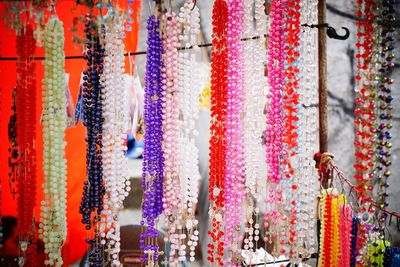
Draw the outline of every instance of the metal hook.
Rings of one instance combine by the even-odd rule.
[[[193,7],[192,7],[191,11],[193,11],[197,3],[197,0],[193,0],[192,3],[193,3]]]
[[[350,32],[348,28],[344,27],[341,28],[347,32],[343,35],[338,35],[336,31],[333,27],[329,26],[327,29],[327,34],[329,38],[340,40],[346,40],[350,36]]]

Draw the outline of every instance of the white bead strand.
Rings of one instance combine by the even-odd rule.
[[[43,185],[44,199],[41,204],[41,215],[39,227],[40,238],[43,240],[47,257],[44,263],[47,265],[58,266],[62,266],[63,262],[61,251],[63,244],[65,243],[67,231],[66,212],[66,185],[65,132],[67,125],[66,100],[65,87],[65,77],[64,70],[65,66],[64,43],[64,33],[63,24],[58,18],[52,17],[45,26],[44,46],[46,58],[44,62],[45,71],[43,83],[43,114],[42,118],[44,149],[43,161],[44,181]]]
[[[262,137],[265,126],[264,112],[265,102],[265,94],[267,90],[267,79],[264,74],[264,64],[266,61],[265,35],[267,31],[267,19],[264,10],[263,1],[257,0],[244,0],[244,29],[243,38],[250,38],[253,36],[260,36],[260,39],[251,39],[243,43],[244,55],[244,75],[245,107],[246,111],[244,121],[245,126],[244,131],[245,159],[245,171],[246,177],[245,182],[247,198],[247,204],[246,223],[244,245],[245,250],[255,251],[257,245],[257,241],[260,239],[259,218],[260,207],[266,190],[265,185],[265,175],[266,171],[265,156],[265,150],[262,144]]]
[[[117,17],[106,22],[105,29],[105,50],[104,73],[102,77],[103,89],[102,93],[104,126],[103,127],[103,145],[102,149],[103,161],[103,175],[105,186],[104,208],[102,217],[101,234],[102,239],[101,243],[105,248],[109,255],[112,266],[122,266],[119,260],[120,244],[120,237],[119,212],[123,207],[123,200],[127,197],[130,190],[130,183],[127,171],[127,159],[125,155],[126,149],[125,143],[128,126],[128,113],[127,92],[123,77],[125,65],[124,50],[124,43],[118,36],[123,30],[123,20]]]
[[[184,254],[182,251],[189,247],[189,259],[192,263],[195,259],[195,249],[199,239],[198,222],[195,216],[195,212],[197,201],[200,176],[198,164],[199,158],[198,159],[199,152],[195,144],[195,140],[198,134],[195,125],[199,113],[198,98],[201,91],[200,80],[199,64],[196,59],[199,50],[197,37],[200,32],[200,13],[198,7],[193,5],[192,1],[188,1],[181,7],[179,15],[179,22],[181,23],[182,31],[179,37],[182,46],[187,48],[192,46],[193,49],[184,50],[179,53],[179,77],[178,79],[180,104],[181,120],[181,124],[179,139],[179,157],[181,161],[179,174],[182,179],[181,183],[182,187],[181,194],[183,207],[185,215],[184,222],[186,235],[182,242],[186,242],[187,246],[180,246],[181,250],[180,254]]]
[[[301,179],[298,179],[298,193],[301,197],[299,199],[301,209],[299,209],[297,248],[304,248],[299,252],[303,257],[307,257],[316,251],[316,242],[315,238],[316,232],[316,224],[315,220],[316,208],[315,202],[318,194],[318,177],[313,158],[314,154],[317,150],[316,144],[318,129],[317,116],[317,108],[318,98],[317,93],[318,83],[317,72],[318,68],[317,55],[317,28],[303,27],[301,39],[302,43],[302,65],[300,79],[300,116],[299,127],[300,131],[299,168],[302,174]],[[301,23],[310,25],[318,23],[317,12],[318,0],[302,0],[302,12]]]

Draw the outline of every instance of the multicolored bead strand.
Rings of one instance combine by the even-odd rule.
[[[225,165],[226,153],[226,124],[227,102],[227,40],[226,31],[228,15],[228,8],[225,0],[215,0],[213,8],[212,17],[213,30],[212,37],[211,72],[211,95],[210,100],[211,104],[210,139],[209,176],[209,192],[210,208],[209,213],[211,221],[211,230],[208,232],[211,238],[211,242],[208,246],[208,259],[211,265],[215,265],[224,266],[223,258],[224,254],[224,238],[223,217],[225,208],[224,203],[225,173],[226,169]]]
[[[104,208],[102,212],[100,233],[101,239],[101,244],[109,254],[112,266],[120,266],[119,256],[121,239],[120,234],[119,213],[123,206],[123,201],[128,195],[131,188],[128,173],[127,175],[128,164],[128,160],[125,155],[127,147],[125,146],[126,134],[128,127],[128,94],[124,81],[125,64],[124,51],[124,43],[118,36],[123,30],[123,20],[116,16],[110,18],[105,24],[105,33],[104,40],[105,44],[104,71],[101,77],[103,130],[102,141],[103,176],[105,192],[104,197]]]
[[[333,266],[331,267],[339,266],[338,263],[340,250],[339,247],[339,214],[338,197],[335,189],[331,188],[322,190],[321,195],[320,203],[321,221],[320,244],[320,248],[318,266]]]
[[[375,213],[375,209],[370,209],[373,200],[372,192],[374,187],[373,182],[375,165],[374,156],[375,122],[376,118],[375,111],[375,84],[370,82],[376,74],[376,70],[374,62],[375,37],[374,33],[376,29],[374,24],[375,18],[376,2],[372,0],[357,0],[358,9],[356,15],[360,18],[357,24],[357,46],[356,60],[357,64],[356,87],[356,92],[355,123],[356,128],[355,139],[355,165],[354,163],[355,172],[354,179],[357,184],[356,189],[359,193],[359,200],[361,204],[359,211],[360,221],[358,233],[357,247],[358,255],[356,259],[358,265],[365,266],[367,259],[365,255],[367,247],[366,244],[367,234],[366,223],[372,223],[371,215]]]
[[[175,139],[179,134],[179,106],[180,98],[177,97],[178,59],[178,23],[176,14],[168,12],[162,15],[161,22],[163,26],[162,33],[162,42],[163,48],[162,61],[163,65],[161,69],[162,73],[162,94],[164,99],[162,124],[163,130],[163,140],[162,140],[164,160],[164,169],[163,212],[165,219],[165,224],[168,231],[168,239],[171,245],[170,258],[170,264],[177,265],[179,261],[186,261],[186,251],[181,249],[181,235],[178,233],[182,231],[182,215],[183,211],[181,191],[181,184],[179,174],[179,169],[180,161],[178,152],[178,143]]]
[[[265,194],[265,180],[264,176],[267,170],[265,160],[265,150],[263,147],[263,132],[265,129],[265,121],[264,110],[266,101],[265,96],[267,89],[267,79],[264,73],[264,65],[266,61],[266,48],[264,44],[267,27],[267,19],[262,1],[245,0],[244,3],[244,27],[243,38],[251,38],[255,34],[261,38],[257,39],[250,39],[243,42],[244,86],[244,105],[245,109],[243,137],[245,149],[244,153],[245,159],[245,186],[247,202],[246,209],[246,220],[244,244],[244,249],[252,252],[256,251],[261,234],[260,231],[260,212]]]
[[[16,99],[16,124],[18,125],[16,139],[18,147],[18,167],[16,179],[17,183],[17,209],[19,245],[23,256],[27,253],[28,247],[34,236],[34,216],[33,212],[36,201],[36,154],[35,147],[36,125],[36,82],[35,78],[36,64],[32,59],[36,49],[36,43],[33,34],[32,26],[29,24],[16,36],[16,48],[18,57],[17,66]]]
[[[377,204],[380,208],[384,208],[388,206],[386,199],[388,195],[387,191],[388,183],[388,179],[391,174],[390,170],[391,162],[392,134],[391,131],[392,127],[391,120],[393,116],[391,113],[393,107],[391,103],[394,99],[392,95],[392,89],[393,79],[391,78],[394,66],[393,60],[394,56],[395,33],[395,29],[393,24],[395,11],[393,1],[385,0],[381,2],[381,4],[379,16],[382,22],[380,30],[377,34],[380,44],[380,51],[377,63],[379,66],[377,78],[378,82],[376,97],[379,108],[376,126],[377,142],[375,154],[376,156],[376,164],[378,181],[377,190]],[[386,214],[378,210],[379,213],[378,222],[382,236],[380,237],[384,239]]]
[[[84,58],[87,62],[87,68],[83,73],[83,94],[84,124],[86,127],[86,142],[87,146],[86,155],[86,173],[87,179],[84,183],[82,200],[80,208],[80,212],[82,215],[82,223],[86,225],[86,230],[90,230],[94,227],[94,236],[87,239],[87,243],[91,245],[89,256],[89,261],[91,266],[102,266],[103,262],[102,254],[102,248],[100,234],[101,215],[103,210],[103,200],[105,192],[103,177],[103,161],[102,153],[103,141],[102,137],[103,133],[103,121],[102,92],[103,86],[100,79],[103,75],[104,54],[105,50],[100,41],[100,31],[97,24],[94,22],[92,17],[88,17],[85,30],[87,42]]]
[[[356,150],[355,154],[356,160],[354,167],[356,172],[354,178],[358,184],[356,188],[360,194],[364,205],[363,209],[365,210],[367,205],[371,202],[373,186],[373,175],[372,171],[375,166],[373,159],[374,152],[372,146],[374,142],[375,131],[374,127],[375,115],[375,94],[374,85],[370,83],[371,77],[375,75],[373,63],[374,47],[374,22],[375,16],[373,12],[376,6],[375,1],[371,0],[357,0],[359,8],[357,15],[361,18],[357,23],[358,28],[357,41],[357,45],[358,51],[356,55],[357,63],[356,88],[356,107],[354,112],[355,116],[356,133],[356,137],[354,145]]]
[[[300,76],[299,78],[301,59],[300,55],[301,33],[300,27],[301,12],[301,0],[287,1],[284,14],[285,26],[285,44],[283,48],[285,52],[285,67],[284,71],[285,79],[285,86],[283,94],[282,111],[284,115],[284,126],[285,130],[282,139],[284,150],[282,165],[282,171],[285,178],[283,181],[283,189],[286,193],[283,198],[286,213],[283,217],[286,231],[282,231],[280,242],[283,244],[281,251],[289,255],[293,263],[298,263],[297,241],[297,213],[298,197],[297,184],[300,179],[297,169],[297,163],[299,160],[299,120],[300,96],[299,92],[300,82]]]
[[[270,86],[270,91],[267,97],[269,101],[269,105],[266,111],[266,160],[268,167],[267,185],[266,210],[264,214],[264,227],[267,232],[263,240],[274,244],[273,255],[285,254],[286,251],[279,249],[280,243],[280,235],[285,233],[281,228],[279,224],[281,216],[279,209],[282,203],[282,191],[280,185],[281,177],[281,166],[283,154],[283,145],[282,141],[284,126],[283,119],[284,119],[281,108],[285,81],[284,76],[284,50],[281,48],[284,47],[284,8],[285,0],[281,0],[271,2],[271,9],[270,16],[271,22],[269,31],[268,50],[268,82]]]
[[[45,247],[45,252],[48,258],[45,262],[46,265],[59,266],[63,265],[61,250],[66,240],[67,234],[66,201],[67,194],[66,182],[67,184],[66,169],[65,148],[66,144],[65,139],[65,130],[67,126],[67,122],[65,84],[65,74],[64,34],[63,23],[58,18],[53,17],[46,24],[44,35],[44,45],[46,58],[44,62],[45,73],[43,83],[43,113],[42,117],[43,131],[44,154],[43,161],[44,181],[43,185],[44,199],[41,204],[41,215],[39,227],[40,236],[44,243]]]
[[[187,239],[186,246],[181,246],[181,248],[189,247],[189,259],[191,262],[195,261],[195,249],[199,240],[198,221],[196,218],[195,213],[198,197],[198,191],[200,179],[199,166],[199,152],[194,140],[198,135],[195,124],[199,114],[199,106],[195,104],[201,91],[200,82],[199,64],[196,59],[200,50],[198,46],[197,37],[200,32],[200,13],[198,7],[194,5],[192,1],[188,1],[181,7],[178,20],[182,27],[182,31],[179,36],[182,46],[186,48],[191,46],[194,48],[181,50],[178,56],[178,87],[177,96],[179,99],[181,120],[178,147],[180,158],[180,164],[179,173],[182,180],[181,197],[183,201],[183,216],[182,221],[186,229],[186,233],[180,236]]]
[[[225,209],[224,217],[225,233],[224,243],[225,247],[231,254],[227,257],[227,262],[233,261],[233,265],[241,264],[235,258],[240,255],[240,247],[241,237],[240,230],[242,223],[242,202],[244,199],[244,152],[242,144],[243,142],[243,122],[242,118],[243,108],[243,85],[242,72],[243,64],[242,43],[241,39],[243,14],[243,3],[239,0],[228,0],[227,52],[228,59],[227,74],[226,136],[226,149],[224,193]]]
[[[150,264],[158,261],[158,246],[155,241],[158,235],[156,224],[157,220],[163,209],[162,201],[163,193],[164,167],[164,158],[162,148],[163,135],[162,130],[162,122],[164,98],[161,86],[162,82],[161,70],[162,66],[161,58],[162,52],[162,41],[160,37],[160,19],[153,15],[148,18],[147,25],[148,36],[147,45],[148,43],[147,54],[145,83],[144,110],[144,122],[145,126],[142,177],[142,188],[144,192],[142,206],[142,218],[141,225],[146,229],[141,233],[140,242],[140,246],[144,253],[141,261],[146,261]]]

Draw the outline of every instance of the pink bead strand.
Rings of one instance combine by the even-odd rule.
[[[282,199],[282,192],[280,188],[281,172],[280,165],[283,154],[282,138],[283,132],[283,115],[281,110],[282,100],[282,93],[284,89],[284,52],[282,48],[284,44],[284,27],[283,12],[285,4],[285,0],[280,0],[276,1],[271,1],[271,10],[270,17],[271,21],[269,33],[268,68],[268,80],[270,87],[270,92],[267,97],[270,102],[266,115],[267,122],[266,133],[266,162],[268,166],[268,170],[267,197],[265,201],[267,205],[267,209],[264,215],[265,220],[264,224],[266,231],[265,242],[274,243],[274,255],[286,253],[278,249],[280,244],[286,242],[279,237],[285,232],[280,232],[279,221],[280,217],[279,209]]]
[[[235,257],[240,254],[240,247],[241,239],[240,228],[242,225],[242,202],[244,199],[244,161],[243,138],[243,121],[241,115],[243,111],[243,78],[242,76],[243,66],[242,43],[240,39],[243,27],[243,2],[239,0],[228,0],[228,24],[227,35],[228,45],[228,62],[227,75],[228,79],[227,90],[227,116],[226,129],[227,133],[226,138],[227,142],[226,147],[226,161],[225,184],[225,203],[226,207],[224,216],[226,233],[225,234],[225,248],[231,252],[227,259],[228,263],[233,258],[233,263],[236,267]]]

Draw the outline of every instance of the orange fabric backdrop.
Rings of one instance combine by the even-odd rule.
[[[67,168],[67,202],[68,240],[64,247],[64,262],[70,264],[80,259],[86,251],[85,241],[87,234],[79,213],[79,208],[82,192],[83,182],[86,177],[85,166],[85,129],[80,122],[77,127],[66,129],[66,138],[67,144],[66,148]],[[0,129],[0,175],[2,190],[1,210],[3,215],[16,215],[16,201],[12,197],[8,183],[8,140],[7,127],[11,111],[11,92],[16,83],[16,61],[0,61],[0,86],[1,90]],[[42,127],[40,123],[41,107],[42,103],[41,96],[41,82],[43,78],[44,69],[41,61],[36,61],[37,101],[37,124],[36,145],[38,166],[37,167],[37,194],[35,216],[38,221],[40,213],[40,202],[43,197],[41,186],[43,181],[42,160],[43,143],[42,136]],[[75,1],[59,1],[56,7],[58,16],[64,22],[65,40],[65,55],[82,55],[82,49],[81,45],[74,45],[72,41],[72,34],[69,30],[72,25],[73,18],[85,12],[82,6],[73,12]],[[78,88],[81,73],[84,69],[84,59],[68,59],[65,64],[65,71],[70,74],[69,85],[75,106],[77,100]],[[16,57],[15,44],[15,33],[6,27],[1,19],[0,24],[0,57]],[[125,41],[126,51],[136,51],[140,18],[140,1],[134,1],[133,10],[136,21],[132,31],[128,33]],[[38,47],[35,56],[44,56],[44,49]],[[3,14],[6,4],[0,2],[0,13]],[[126,8],[126,1],[119,1],[121,6]],[[126,58],[127,73],[129,69],[128,57]]]

